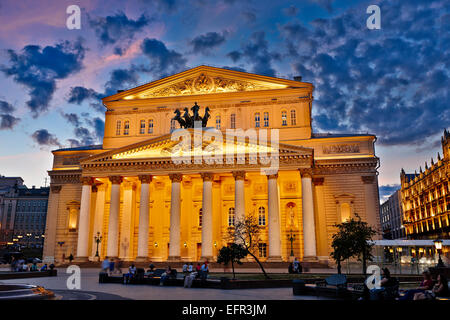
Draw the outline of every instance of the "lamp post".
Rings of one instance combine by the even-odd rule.
[[[293,249],[293,242],[295,239],[295,234],[293,234],[292,228],[290,231],[290,234],[287,235],[288,239],[289,242],[290,240],[290,249],[291,247],[290,256],[292,257],[294,256]]]
[[[100,231],[99,233],[98,231],[96,236],[94,236],[94,239],[96,243],[96,252],[95,257],[100,258],[99,255],[99,250],[98,252],[99,244],[100,244],[102,240],[102,235],[101,237]]]
[[[440,268],[445,267],[445,266],[441,258],[442,245],[443,241],[439,239],[437,239],[433,241],[436,249],[438,252],[439,257],[438,260],[437,267]]]

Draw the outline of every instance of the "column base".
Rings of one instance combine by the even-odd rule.
[[[267,260],[265,261],[268,262],[282,262],[282,257],[280,256],[269,256]]]
[[[179,262],[181,261],[181,257],[179,256],[169,256],[167,260],[169,262]]]
[[[149,260],[150,259],[146,256],[138,256],[137,258],[136,256],[135,262],[148,262]]]
[[[119,259],[118,256],[106,256],[107,259],[110,260],[112,259],[117,260]]]
[[[209,263],[213,261],[214,261],[212,256],[202,256],[200,259],[200,261],[208,261]]]
[[[75,257],[75,259],[73,261],[77,263],[84,262],[88,262],[89,260],[90,259],[86,256],[87,257]]]
[[[304,256],[302,261],[307,262],[318,262],[318,260],[317,256]]]

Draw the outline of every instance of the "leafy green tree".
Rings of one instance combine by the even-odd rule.
[[[263,273],[266,279],[270,279],[265,270],[262,264],[258,258],[258,254],[260,239],[260,232],[261,228],[258,223],[258,221],[254,215],[250,214],[243,219],[236,219],[234,227],[229,227],[227,240],[242,246],[248,255],[250,255],[256,261]]]
[[[367,261],[372,261],[373,258],[372,251],[374,244],[371,240],[377,233],[367,222],[362,221],[360,217],[355,213],[356,218],[352,218],[342,223],[336,225],[338,232],[333,235],[333,241],[332,243],[333,251],[330,256],[337,262],[338,268],[338,273],[341,273],[341,263],[342,261],[351,257],[357,257],[359,261],[362,261],[363,274],[366,275]]]
[[[233,279],[235,279],[235,273],[234,264],[242,265],[243,264],[240,260],[246,257],[247,255],[247,251],[242,247],[244,246],[234,243],[233,242],[230,246],[224,247],[220,249],[217,261],[219,263],[224,263],[222,264],[226,265],[229,263],[231,263],[233,275]]]

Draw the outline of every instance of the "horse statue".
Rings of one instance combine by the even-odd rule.
[[[206,107],[205,110],[204,115],[205,116],[201,117],[202,125],[202,127],[206,127],[209,117],[210,119],[210,115],[209,111],[210,111],[209,107]]]
[[[171,120],[175,120],[179,122],[180,128],[186,128],[186,123],[181,116],[181,113],[179,109],[176,109],[173,113],[177,115]]]
[[[189,114],[189,109],[190,108],[186,107],[184,109],[185,112],[183,116],[185,124],[185,128],[192,128],[193,126],[193,119]]]

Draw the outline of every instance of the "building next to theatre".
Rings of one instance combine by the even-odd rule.
[[[388,239],[392,240],[397,239],[402,239],[406,238],[406,232],[402,222],[403,222],[403,215],[401,199],[401,193],[399,188],[391,195],[389,197],[385,202],[381,204],[380,209],[380,222],[381,228],[383,235],[383,239]]]
[[[299,79],[289,80],[206,66],[200,66],[102,99],[106,109],[103,145],[55,150],[53,168],[49,172],[51,183],[44,251],[46,261],[59,261],[72,253],[79,261],[96,259],[96,236],[103,237],[99,247],[99,258],[114,257],[128,261],[198,261],[204,259],[214,260],[220,248],[228,244],[226,235],[236,220],[248,215],[255,216],[260,226],[259,256],[264,262],[291,260],[291,235],[294,256],[304,261],[328,261],[336,224],[357,215],[378,230],[380,225],[377,171],[379,160],[375,155],[375,136],[370,134],[320,134],[312,131],[313,85]],[[198,103],[199,115],[209,112],[210,116],[207,126],[229,135],[222,140],[205,137],[210,130],[178,129],[182,122],[172,118],[189,120]],[[205,161],[202,155],[213,155],[214,161]],[[183,148],[187,145],[195,145],[190,151]],[[175,154],[188,161],[179,162]]]
[[[44,241],[44,235],[46,223],[47,205],[50,189],[47,187],[36,188],[36,187],[29,188],[23,185],[23,179],[19,177],[6,177],[0,176],[0,246],[11,245],[42,248]]]
[[[411,173],[407,173],[402,169],[400,174],[401,182],[401,191],[402,205],[404,213],[403,219],[403,223],[406,229],[406,234],[408,239],[450,239],[450,133],[445,129],[441,141],[443,158],[439,152],[435,163],[432,157],[430,167],[426,162],[424,170],[420,167],[419,172]]]

